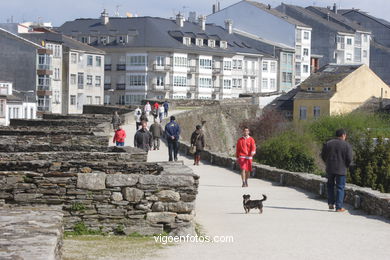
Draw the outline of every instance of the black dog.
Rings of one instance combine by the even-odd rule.
[[[250,200],[250,196],[249,194],[247,195],[243,195],[243,205],[245,212],[245,213],[249,213],[250,209],[256,208],[260,210],[260,215],[263,211],[263,206],[262,202],[266,200],[267,199],[266,195],[263,194],[263,199],[261,200]]]

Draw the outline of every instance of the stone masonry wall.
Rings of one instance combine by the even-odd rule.
[[[159,234],[165,231],[175,235],[195,233],[193,220],[196,197],[199,179],[189,168],[177,163],[153,164],[149,163],[139,164],[124,164],[105,162],[92,164],[52,163],[46,161],[36,162],[0,162],[0,196],[7,204],[30,205],[61,205],[64,213],[64,224],[65,230],[72,230],[77,223],[84,223],[88,228],[105,232],[130,234],[135,232],[145,235]]]
[[[327,186],[326,188],[327,179],[317,175],[307,173],[293,172],[287,171],[264,165],[253,163],[253,171],[251,176],[255,178],[263,179],[278,183],[283,186],[288,186],[300,188],[314,193],[323,198],[327,198]],[[381,216],[390,219],[390,193],[381,193],[370,188],[364,188],[351,184],[347,184],[345,190],[345,202],[354,206],[355,209],[360,209],[370,214]],[[238,171],[239,167],[236,163],[236,159],[223,154],[212,152],[207,150],[202,153],[202,159],[210,162],[215,165],[232,169]],[[182,141],[180,144],[180,152],[188,155],[189,144]]]

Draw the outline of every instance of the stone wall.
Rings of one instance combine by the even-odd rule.
[[[203,129],[205,136],[205,140],[207,149],[217,152],[223,152],[230,155],[234,154],[236,141],[242,132],[239,128],[239,123],[244,120],[250,118],[255,118],[260,111],[257,106],[251,105],[222,105],[220,106],[213,106],[196,109],[176,115],[176,121],[181,125],[181,136],[182,140],[189,142],[192,133],[195,129],[196,125],[202,125],[203,121]]]
[[[131,112],[135,110],[135,107],[133,106],[111,106],[103,105],[105,106],[97,105],[84,105],[83,108],[83,114],[100,114],[111,115],[115,112],[113,111],[118,111],[118,114],[123,114]]]
[[[271,181],[277,183],[282,186],[287,186],[300,188],[314,193],[323,198],[327,198],[327,189],[326,185],[327,179],[317,175],[306,173],[292,172],[275,168],[265,165],[254,163],[253,168],[252,177]],[[360,209],[370,214],[386,217],[390,219],[390,193],[381,193],[370,188],[364,188],[351,184],[347,184],[345,190],[345,202],[354,206],[355,209]],[[202,154],[202,159],[210,162],[214,165],[228,168],[239,171],[239,168],[234,157],[230,157],[220,153],[211,152],[206,150]],[[189,144],[182,141],[180,144],[180,152],[188,155]]]
[[[64,215],[64,224],[65,230],[72,230],[77,223],[82,223],[91,229],[105,232],[130,234],[135,232],[146,235],[159,234],[165,231],[173,235],[188,234],[195,234],[193,219],[199,178],[191,169],[179,163],[150,163],[136,164],[101,161],[92,163],[35,161],[29,162],[12,162],[0,162],[0,198],[7,204],[30,205],[61,205]]]
[[[6,145],[12,147],[18,146],[43,145],[48,145],[69,146],[79,146],[77,145],[84,146],[88,145],[91,146],[108,146],[108,140],[107,136],[101,136],[85,135],[87,136],[79,135],[51,135],[45,136],[29,135],[25,135],[21,136],[17,135],[18,136],[7,136],[7,138],[0,139],[0,147]]]

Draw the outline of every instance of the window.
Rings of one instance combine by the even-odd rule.
[[[196,41],[196,45],[202,47],[203,45],[203,39],[197,38]]]
[[[53,103],[58,104],[60,104],[60,93],[57,89],[55,92],[54,90],[54,98]]]
[[[129,62],[129,66],[146,66],[146,56],[130,56],[129,58],[128,56]]]
[[[49,75],[39,75],[38,78],[38,90],[51,90],[51,80]]]
[[[70,98],[70,105],[76,105],[76,96],[75,95],[71,95]]]
[[[232,80],[232,86],[233,88],[237,88],[241,89],[242,87],[242,79],[236,78]]]
[[[76,64],[77,62],[77,54],[75,53],[71,53],[71,62],[72,64]]]
[[[61,57],[61,46],[59,45],[55,45],[54,48],[54,57]]]
[[[224,49],[228,48],[227,47],[227,42],[225,41],[221,41],[220,43],[220,47]]]
[[[364,42],[368,42],[368,35],[364,34],[363,37]]]
[[[300,106],[300,120],[306,120],[307,118],[307,107],[303,106]]]
[[[363,57],[366,58],[367,56],[367,50],[363,50]]]
[[[318,106],[314,106],[313,111],[313,115],[314,119],[316,119],[320,117],[320,107]]]
[[[215,46],[215,40],[208,40],[208,46],[212,48],[216,47]]]
[[[101,67],[102,61],[101,63],[102,57],[100,56],[96,56],[95,61],[96,61],[96,65],[97,67]]]
[[[71,74],[70,77],[70,83],[71,85],[75,85],[76,83],[76,74]]]
[[[268,80],[269,79],[265,78],[263,79],[262,80],[262,89],[267,90],[268,90]]]
[[[268,62],[267,61],[263,61],[263,65],[262,68],[263,72],[268,72]]]
[[[84,84],[84,73],[78,73],[78,88],[82,89]]]
[[[86,84],[87,85],[91,86],[92,85],[93,77],[92,75],[87,75]]]
[[[271,62],[270,67],[271,73],[276,73],[276,62]]]
[[[92,96],[87,96],[87,104],[92,104]]]
[[[200,68],[203,69],[211,69],[212,67],[212,60],[210,59],[200,59],[199,62]]]
[[[164,76],[157,76],[156,79],[156,85],[159,86],[164,86]]]
[[[348,61],[352,61],[352,54],[351,53],[347,53],[346,56],[346,60]]]
[[[87,44],[88,44],[88,37],[84,36],[81,37],[81,42]]]
[[[24,109],[24,119],[28,119],[28,110],[26,106]]]
[[[165,58],[162,56],[157,56],[156,59],[156,65],[159,66],[164,66],[165,62]]]
[[[303,51],[303,56],[309,56],[309,49],[308,48],[304,48]]]
[[[107,65],[111,65],[111,56],[107,55],[106,55],[104,60],[104,64]]]
[[[354,48],[354,62],[359,63],[361,62],[362,51],[361,48]]]
[[[287,64],[292,65],[293,63],[293,54],[287,54]]]
[[[6,106],[5,108],[6,101],[4,100],[0,100],[0,117],[5,117],[5,110]]]
[[[236,59],[234,59],[232,65],[233,63],[233,70],[241,70],[242,68],[242,60]]]
[[[328,92],[331,91],[331,87],[325,87],[323,88],[324,92]]]
[[[309,40],[310,39],[310,35],[309,32],[305,31],[304,32],[304,38],[305,40]]]
[[[192,45],[191,44],[191,38],[189,37],[183,37],[183,44],[187,45],[188,46]]]
[[[145,86],[146,82],[146,76],[144,75],[130,75],[129,78],[129,85],[132,86]]]
[[[309,73],[309,65],[303,65],[303,73]]]
[[[101,87],[101,76],[95,76],[95,86],[97,87]]]
[[[212,79],[210,78],[199,78],[199,88],[212,88]]]
[[[174,86],[183,87],[187,87],[187,77],[185,76],[174,76],[173,79],[173,84]]]
[[[283,72],[282,75],[282,82],[285,83],[292,83],[292,73],[290,72]]]
[[[50,70],[52,62],[51,60],[51,56],[46,54],[39,54],[38,59],[38,69],[43,70]]]
[[[38,110],[41,111],[49,111],[50,109],[50,97],[48,96],[38,96]]]
[[[106,36],[102,36],[101,38],[100,36],[100,43],[104,45],[107,44],[107,37]]]
[[[55,68],[54,71],[54,79],[56,80],[60,80],[60,69],[59,68]]]
[[[347,45],[352,45],[352,38],[347,38]]]
[[[95,104],[100,105],[101,103],[101,97],[99,96],[95,96]]]
[[[105,105],[110,104],[110,96],[109,95],[105,95],[104,98],[104,103]]]
[[[188,66],[188,62],[187,57],[174,57],[174,66],[179,67],[186,67]]]
[[[81,63],[82,63],[84,56],[83,54],[79,53],[78,58],[78,62]]]
[[[307,90],[310,91],[315,91],[315,88],[313,87],[308,87]]]
[[[272,91],[276,91],[276,80],[274,79],[270,79],[270,90]]]
[[[223,88],[226,89],[231,89],[232,87],[232,85],[231,87],[232,83],[230,79],[224,79],[223,82]]]
[[[223,70],[232,70],[232,61],[224,61],[223,64]]]

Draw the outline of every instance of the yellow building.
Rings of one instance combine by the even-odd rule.
[[[321,116],[343,114],[351,112],[359,107],[369,100],[374,97],[379,98],[390,98],[390,87],[385,83],[366,65],[342,65],[330,64],[320,69],[317,73],[312,74],[308,79],[301,83],[299,90],[294,97],[293,106],[293,117],[294,121],[303,120],[310,120],[315,119]]]

